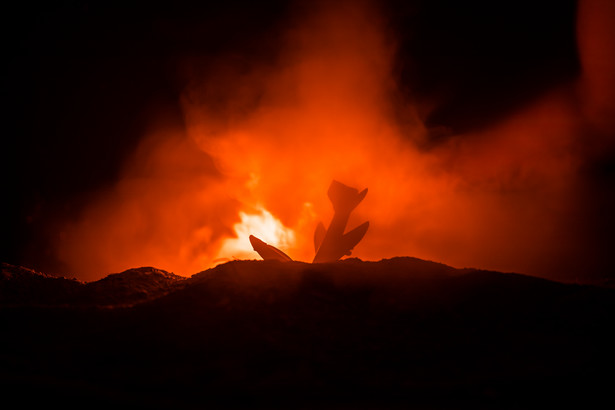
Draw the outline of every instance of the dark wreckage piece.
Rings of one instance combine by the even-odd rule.
[[[313,263],[335,262],[345,255],[350,255],[353,248],[359,243],[366,233],[369,227],[369,222],[365,222],[347,233],[344,233],[351,213],[365,197],[367,193],[367,188],[360,192],[356,189],[345,185],[337,181],[333,180],[327,192],[329,198],[333,205],[334,216],[327,230],[321,221],[317,226],[314,237],[314,244],[316,253]],[[292,261],[290,257],[275,247],[267,244],[251,234],[249,238],[254,250],[265,260]]]
[[[273,246],[269,245],[263,241],[252,235],[250,235],[249,238],[251,244],[254,250],[265,260],[293,261],[290,257],[280,250]]]
[[[316,253],[313,263],[333,262],[338,260],[345,255],[350,255],[352,250],[363,238],[369,227],[369,222],[365,222],[347,233],[344,233],[351,213],[365,197],[367,193],[367,188],[360,192],[356,189],[345,185],[337,181],[333,180],[327,192],[329,198],[332,203],[334,210],[334,215],[328,229],[325,231],[324,225],[321,223],[317,226],[314,238],[314,242]]]

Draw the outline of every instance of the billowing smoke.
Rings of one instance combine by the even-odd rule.
[[[552,91],[491,129],[469,135],[456,135],[428,150],[418,147],[428,133],[409,103],[402,109],[393,68],[397,46],[385,19],[371,2],[327,2],[299,10],[291,16],[280,52],[268,62],[255,62],[231,55],[221,58],[197,75],[181,97],[186,129],[157,129],[146,135],[132,158],[127,162],[120,182],[91,202],[76,222],[66,225],[57,252],[77,276],[88,279],[146,264],[187,276],[232,258],[258,258],[246,238],[251,233],[279,247],[295,260],[311,261],[314,254],[312,235],[319,220],[327,225],[333,213],[325,193],[332,178],[370,193],[357,209],[349,227],[369,219],[371,228],[352,256],[372,260],[408,254],[461,267],[466,266],[572,278],[594,253],[580,243],[591,234],[577,218],[589,209],[579,200],[583,159],[577,150],[586,120],[573,87]],[[404,127],[398,124],[400,110],[404,110]]]

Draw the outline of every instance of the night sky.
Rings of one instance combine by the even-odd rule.
[[[114,183],[121,167],[146,131],[160,124],[183,125],[179,97],[198,69],[206,73],[211,63],[221,56],[233,55],[245,61],[266,61],[277,56],[280,34],[292,24],[289,13],[299,13],[310,2],[268,1],[232,1],[220,2],[175,1],[166,3],[132,2],[128,5],[113,5],[106,2],[66,2],[58,4],[16,6],[4,15],[12,25],[5,37],[4,65],[8,72],[4,77],[5,123],[2,142],[2,243],[0,260],[58,274],[63,268],[50,247],[56,220],[74,216],[97,191]],[[422,118],[431,132],[422,149],[430,150],[453,134],[485,129],[550,88],[574,80],[581,72],[575,37],[575,0],[513,1],[381,1],[382,12],[399,44],[394,68],[401,101],[412,98],[430,106]],[[606,250],[612,245],[613,155],[607,152],[586,162],[587,201],[593,205],[586,223],[601,227],[594,236],[595,245]],[[600,264],[610,276],[607,260]]]

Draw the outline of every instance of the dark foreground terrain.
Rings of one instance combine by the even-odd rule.
[[[411,258],[396,258],[373,263],[352,259],[336,263],[314,265],[296,262],[233,261],[186,279],[154,268],[132,269],[89,284],[53,277],[3,263],[0,278],[0,387],[5,403],[17,398],[20,408],[30,404],[59,405],[63,407],[230,408],[533,408],[575,404],[591,408],[613,405],[615,289],[566,284],[520,275],[467,269],[459,270],[444,265]]]

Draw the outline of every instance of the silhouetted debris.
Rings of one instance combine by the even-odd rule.
[[[318,263],[334,262],[345,256],[351,255],[352,250],[363,238],[369,227],[368,221],[348,232],[344,233],[351,213],[365,197],[367,193],[367,188],[360,192],[356,189],[333,180],[327,193],[334,207],[334,215],[328,229],[326,229],[321,221],[317,226],[314,236],[315,256],[313,262]],[[251,234],[249,239],[255,251],[265,260],[292,261],[290,257],[277,248],[264,242]]]
[[[316,254],[313,263],[333,262],[338,260],[344,256],[350,255],[352,250],[360,241],[363,238],[369,227],[369,222],[364,223],[347,233],[344,233],[351,213],[365,197],[367,193],[367,188],[360,192],[356,189],[352,188],[334,180],[331,184],[327,193],[334,209],[334,215],[328,229],[324,231],[324,226],[321,222],[316,229],[314,239]]]
[[[249,240],[254,250],[265,260],[291,261],[292,259],[287,255],[276,247],[269,245],[255,236],[249,235]]]

